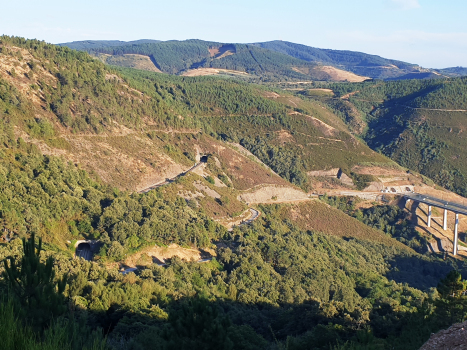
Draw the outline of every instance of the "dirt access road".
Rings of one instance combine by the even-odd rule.
[[[138,193],[146,193],[154,189],[171,183],[181,176],[184,176],[190,172],[194,171],[195,170],[203,164],[207,162],[207,160],[201,160],[201,161],[197,163],[187,170],[175,176],[176,177],[166,179],[165,181],[154,184],[142,190],[138,191]]]

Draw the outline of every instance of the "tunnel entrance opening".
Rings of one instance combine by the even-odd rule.
[[[91,261],[93,256],[91,248],[91,245],[88,243],[80,243],[77,247],[75,252],[75,256],[84,258],[86,260]]]
[[[200,162],[205,163],[207,163],[208,159],[208,155],[203,155],[202,157],[201,155]]]

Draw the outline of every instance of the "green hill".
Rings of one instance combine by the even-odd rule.
[[[335,66],[355,73],[362,76],[367,76],[376,79],[398,78],[410,72],[418,72],[420,67],[416,65],[400,61],[383,58],[379,56],[358,52],[350,51],[321,49],[284,41],[269,41],[271,42],[255,43],[255,45],[271,50],[283,53],[302,60]]]
[[[431,79],[441,77],[452,77],[466,75],[465,68],[457,67],[442,69],[426,69],[413,64],[355,51],[322,49],[284,41],[275,41],[247,44],[221,43],[198,40],[174,41],[138,40],[129,42],[111,41],[83,41],[60,44],[74,49],[83,50],[95,55],[100,54],[107,54],[115,56],[138,54],[150,57],[155,66],[162,71],[171,74],[180,74],[189,69],[204,68],[217,68],[247,72],[256,76],[276,80],[292,79],[297,80],[309,79],[316,80],[340,80],[321,69],[320,66],[331,66],[353,73],[357,75],[374,79]],[[130,66],[124,63],[116,63],[115,58],[111,64]]]
[[[355,84],[330,85],[337,97],[327,101],[342,113],[342,117],[348,121],[358,119],[367,126],[362,135],[370,147],[383,153],[402,165],[426,175],[442,186],[465,196],[467,184],[466,178],[467,174],[466,161],[463,150],[467,145],[462,131],[466,128],[465,119],[467,112],[467,78],[454,78],[453,79],[417,80]],[[358,115],[352,114],[352,108],[359,111]]]
[[[110,47],[116,47],[130,45],[134,45],[150,43],[155,43],[160,42],[159,40],[143,39],[132,41],[127,42],[116,40],[91,40],[70,42],[66,43],[58,44],[60,46],[64,46],[68,47],[72,49],[81,50],[95,50],[104,49]]]
[[[332,347],[417,349],[431,334],[459,316],[446,313],[458,305],[456,300],[446,300],[433,289],[452,268],[464,270],[460,261],[435,255],[421,255],[390,236],[321,202],[297,204],[268,204],[256,206],[262,215],[250,225],[243,225],[228,231],[221,223],[223,218],[237,219],[246,208],[237,195],[263,186],[298,189],[294,184],[307,188],[306,170],[330,166],[347,170],[363,159],[370,164],[393,163],[371,150],[348,132],[346,124],[321,102],[261,86],[211,77],[190,78],[107,66],[85,53],[32,40],[1,36],[0,95],[0,259],[12,258],[0,266],[1,273],[12,264],[24,264],[24,270],[0,275],[0,333],[4,344],[38,348],[144,349],[274,349],[328,349]],[[139,193],[127,183],[150,181],[155,171],[163,181],[173,172],[185,172],[202,154],[208,159],[203,168],[146,193]],[[149,254],[153,249],[197,252],[208,258],[198,261],[186,261],[175,255],[162,260]],[[91,262],[74,256],[77,240],[89,240],[97,246]],[[23,248],[21,239],[34,234],[43,238],[43,246]],[[238,141],[259,158],[241,152],[238,146],[224,141]],[[136,255],[132,272],[119,270]],[[67,286],[56,287],[56,280],[66,276]],[[282,178],[268,169],[261,161],[273,168]]]
[[[62,45],[87,51],[92,54],[107,54],[114,55],[137,54],[148,56],[157,68],[166,73],[173,74],[182,74],[188,70],[202,68],[218,68],[245,72],[257,77],[269,80],[281,80],[288,79],[301,80],[305,79],[322,80],[335,80],[335,78],[324,71],[317,64],[296,58],[289,55],[262,48],[252,44],[227,44],[197,40],[187,40],[185,41],[169,41],[154,43],[148,43],[136,44],[130,43],[120,46],[109,45],[81,42]]]

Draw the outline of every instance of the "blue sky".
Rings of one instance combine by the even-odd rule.
[[[175,0],[169,1],[129,0],[67,0],[22,0],[20,9],[15,1],[1,0],[0,33],[39,39],[54,43],[82,40],[112,39],[125,41],[139,39],[180,40],[193,38],[224,42],[254,42],[280,39],[316,47],[360,51],[419,64],[424,67],[439,68],[454,66],[467,66],[467,0],[289,0],[285,1],[271,0],[232,0],[228,1],[200,0]]]

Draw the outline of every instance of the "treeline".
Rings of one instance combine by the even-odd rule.
[[[149,56],[155,65],[163,72],[171,74],[175,74],[188,69],[202,61],[207,60],[210,56],[208,49],[211,46],[217,46],[221,44],[213,42],[206,42],[198,40],[188,40],[184,41],[169,41],[154,43],[147,43],[127,45],[116,47],[103,47],[86,49],[90,54],[103,53],[114,55],[133,54],[139,54]]]
[[[384,79],[396,77],[403,75],[417,67],[413,64],[400,61],[383,58],[379,56],[358,52],[339,50],[321,49],[279,40],[253,44],[267,49],[286,54],[290,56],[310,62],[318,62],[322,64],[334,65],[339,68],[344,67],[344,69],[353,72],[362,76],[367,76],[376,79]],[[389,70],[387,66],[392,66]]]

